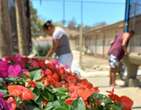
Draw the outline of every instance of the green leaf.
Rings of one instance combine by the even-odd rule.
[[[41,93],[41,89],[38,89],[37,87],[33,89],[33,93],[35,93],[38,97]]]
[[[34,80],[39,80],[41,77],[41,69],[37,69],[39,70],[35,70],[31,72],[30,71],[31,79]]]
[[[37,82],[36,85],[37,83],[37,88],[40,89],[44,89],[45,86],[44,85],[42,82]]]
[[[44,98],[40,95],[33,101],[40,107],[41,107],[41,103],[43,99]]]
[[[65,88],[54,88],[53,90],[55,94],[59,100],[64,100],[68,98],[69,97],[68,90]]]
[[[122,106],[119,104],[112,104],[110,110],[122,110]]]
[[[3,93],[4,97],[6,97],[10,94],[8,94],[8,91],[4,86],[0,86],[0,93]]]
[[[59,101],[52,101],[54,102],[49,102],[47,106],[46,106],[44,110],[55,110],[56,107],[60,106],[60,105]]]
[[[112,103],[112,100],[108,97],[105,95],[97,93],[94,93],[91,97],[91,101],[92,103],[95,102],[97,100],[99,100],[102,104],[103,102],[105,106],[106,105]],[[93,102],[92,102],[92,101],[93,101]]]
[[[14,82],[18,81],[17,80],[17,78],[5,78],[5,81],[9,83]]]
[[[58,100],[57,100],[53,102],[49,102],[47,106],[46,106],[44,110],[71,110],[71,106],[70,106],[66,104],[62,101]]]
[[[43,98],[48,100],[49,101],[54,101],[55,99],[55,94],[51,93],[47,88],[45,88],[41,95],[42,95]]]
[[[0,83],[3,83],[4,82],[3,78],[0,78]]]
[[[85,105],[82,99],[83,98],[79,98],[73,102],[72,106],[72,110],[86,110]]]
[[[28,110],[35,110],[33,109],[37,110],[35,109],[40,110],[38,104],[34,102],[36,101],[22,101],[22,105],[23,103],[25,105],[25,109]]]
[[[58,94],[61,95],[67,95],[65,94],[69,91],[65,88],[54,88],[53,91]]]
[[[32,110],[41,110],[39,108],[35,108]]]
[[[55,109],[56,110],[68,110],[70,109],[63,106],[61,106]]]
[[[0,92],[6,95],[8,92],[6,89],[0,89]]]

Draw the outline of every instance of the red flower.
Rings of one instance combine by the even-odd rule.
[[[45,63],[47,65],[47,69],[48,68],[52,70],[55,70],[56,68],[59,64],[60,63],[56,60],[52,60],[50,61],[46,60]]]
[[[77,99],[75,98],[69,98],[65,100],[65,103],[69,105],[72,105],[73,101]]]
[[[13,85],[9,86],[8,87],[8,91],[11,96],[20,96],[21,94],[21,89],[20,91],[19,86]]]
[[[21,99],[24,100],[28,101],[29,100],[33,100],[34,99],[34,95],[33,95],[32,91],[31,91],[26,88],[25,89],[24,91],[21,95]]]
[[[40,68],[45,69],[46,68],[46,64],[45,64],[44,60],[38,60],[38,64]]]
[[[35,60],[31,60],[31,66],[34,68],[38,68],[39,66],[38,62]]]
[[[109,94],[108,96],[110,97],[112,101],[116,102],[120,102],[120,97],[118,95],[114,94]]]
[[[120,102],[120,97],[114,93],[114,89],[113,87],[112,91],[106,91],[110,94],[107,95],[111,98],[112,101],[116,102]]]
[[[58,73],[54,73],[52,76],[53,79],[58,82],[60,81],[60,77],[56,74]]]
[[[123,110],[131,110],[132,106],[133,106],[133,102],[129,97],[125,96],[121,96],[120,98],[120,102],[123,106]]]
[[[69,86],[69,91],[72,92],[77,91],[79,87],[73,83],[70,83]]]
[[[26,70],[24,70],[23,73],[27,78],[30,78],[30,72]]]
[[[46,75],[52,75],[52,71],[49,69],[47,69],[43,71],[43,74]]]
[[[64,77],[67,82],[70,83],[77,83],[78,82],[78,78],[74,75],[70,74],[65,74],[65,77]]]
[[[74,92],[69,93],[70,97],[74,99],[77,99],[79,97],[77,91],[72,91]]]
[[[89,89],[93,87],[93,85],[92,84],[87,81],[89,80],[84,79],[80,81],[81,86],[83,86],[85,88],[89,88]]]
[[[47,77],[43,77],[41,81],[42,81],[43,84],[47,87],[49,85],[48,78]]]
[[[78,94],[81,98],[82,96],[82,98],[85,102],[94,92],[90,89],[84,89],[80,88],[82,89],[78,89]]]
[[[59,66],[58,69],[58,73],[60,76],[65,74],[65,69],[63,65],[61,66]]]
[[[27,82],[27,87],[30,87],[35,88],[36,86],[36,82],[35,82],[31,80]]]
[[[125,96],[121,96],[121,97],[115,94],[114,93],[114,89],[113,87],[112,91],[109,92],[108,90],[109,94],[108,96],[115,102],[119,103],[123,106],[123,110],[131,110],[132,106],[133,106],[133,102],[130,98]]]
[[[18,85],[12,85],[8,86],[8,91],[11,96],[15,96],[19,97],[23,100],[30,100],[34,99],[34,95],[33,95],[32,91],[22,86]]]

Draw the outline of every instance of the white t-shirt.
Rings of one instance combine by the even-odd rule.
[[[61,28],[59,27],[55,27],[55,30],[53,34],[53,39],[60,39],[64,34],[67,35],[65,31]]]

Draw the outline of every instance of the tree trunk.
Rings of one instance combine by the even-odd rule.
[[[26,6],[25,4],[26,10],[26,31],[27,43],[28,53],[30,54],[32,50],[32,45],[31,32],[31,21],[30,16],[31,18],[30,7],[30,0],[25,0],[25,2]]]
[[[7,56],[5,55],[10,55],[12,54],[11,37],[11,27],[9,15],[8,6],[8,0],[0,0],[0,57]]]
[[[26,1],[22,0],[15,0],[16,14],[17,25],[17,29],[18,43],[19,53],[23,55],[28,55],[28,50],[27,45],[28,41],[27,43],[26,28],[26,19],[25,8],[24,10],[25,6],[24,8],[25,3],[24,2]]]

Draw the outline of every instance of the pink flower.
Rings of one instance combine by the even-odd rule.
[[[0,110],[12,110],[11,107],[11,105],[4,100],[3,97],[2,93],[0,93]]]
[[[22,70],[21,66],[17,64],[15,65],[10,65],[8,69],[8,77],[15,77],[19,76]]]
[[[12,97],[10,97],[7,99],[7,103],[11,105],[11,106],[10,110],[16,110],[16,100]]]
[[[0,92],[0,97],[3,97],[3,93]]]
[[[18,64],[23,68],[25,68],[25,65],[28,60],[27,58],[18,54],[16,54],[16,55],[4,57],[3,60],[9,62],[13,64]]]
[[[5,78],[8,77],[8,68],[9,66],[7,61],[0,61],[0,76],[1,78]]]

